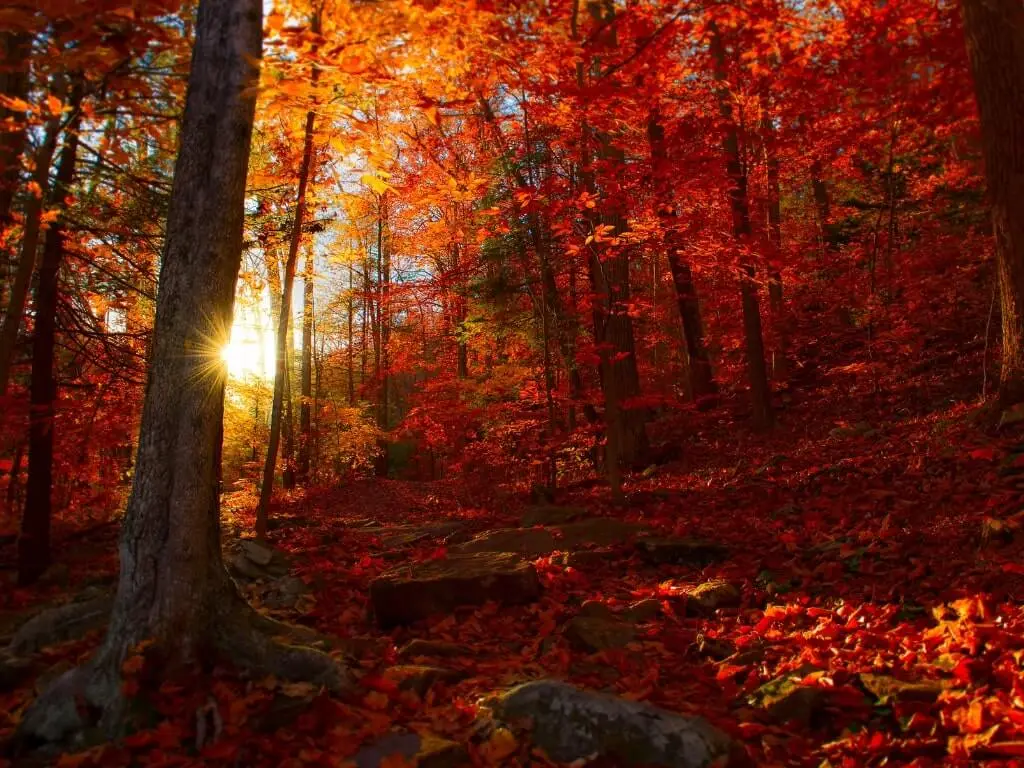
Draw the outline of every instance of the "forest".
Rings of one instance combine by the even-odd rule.
[[[1024,4],[1008,0],[8,0],[0,5],[0,767],[173,766],[372,768],[540,766],[670,768],[1024,765]]]

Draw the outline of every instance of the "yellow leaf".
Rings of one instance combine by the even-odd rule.
[[[375,194],[382,194],[392,188],[384,180],[373,174],[365,174],[361,176],[361,181],[369,187]]]
[[[11,111],[26,112],[31,109],[31,105],[27,102],[19,98],[0,95],[0,106]]]
[[[268,14],[266,21],[267,29],[273,32],[278,32],[284,27],[284,15],[275,9]]]
[[[48,95],[46,102],[49,113],[53,116],[59,116],[63,110],[63,104],[59,99],[52,95]]]

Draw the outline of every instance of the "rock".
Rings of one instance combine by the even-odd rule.
[[[580,550],[563,553],[559,556],[557,562],[567,567],[578,568],[585,568],[594,567],[605,564],[616,557],[616,553],[612,550],[608,549],[594,549],[590,550]]]
[[[823,671],[806,668],[801,669],[768,682],[758,688],[750,698],[752,704],[761,708],[774,720],[780,723],[796,722],[808,727],[817,719],[827,702],[827,693],[825,689],[802,682],[810,675],[822,675]]]
[[[516,553],[530,557],[542,556],[550,553],[556,549],[555,538],[549,530],[534,528],[511,528],[488,531],[452,548],[453,552],[464,554],[486,552],[505,552]]]
[[[396,684],[401,691],[412,691],[421,697],[425,696],[428,690],[438,682],[453,682],[461,679],[463,675],[459,672],[442,668],[423,665],[398,665],[385,670],[382,675],[386,679]]]
[[[719,609],[739,606],[741,599],[740,589],[728,582],[723,580],[713,580],[701,584],[689,591],[687,595],[687,604],[688,608],[694,608],[703,613],[711,613]]]
[[[637,602],[631,605],[624,613],[624,618],[628,621],[636,623],[645,623],[653,620],[659,616],[662,612],[662,606],[660,601],[648,598]]]
[[[229,564],[230,569],[237,575],[253,580],[267,578],[268,574],[251,561],[242,553],[238,553],[232,559]]]
[[[245,557],[253,563],[259,566],[266,566],[270,564],[273,559],[274,554],[274,550],[263,542],[251,539],[245,539],[240,541],[240,546]]]
[[[370,584],[370,598],[378,624],[386,628],[419,620],[436,613],[449,612],[458,606],[479,605],[491,600],[508,604],[518,604],[530,602],[538,598],[541,592],[540,582],[534,565],[508,552],[453,555],[445,559],[428,561],[394,569],[383,574]]]
[[[870,437],[876,434],[877,430],[873,429],[870,423],[862,421],[850,426],[843,426],[832,429],[829,433],[829,437],[836,439],[843,439],[849,437]]]
[[[400,649],[397,653],[397,657],[403,660],[421,657],[430,657],[451,658],[472,656],[474,652],[470,647],[454,643],[421,639],[414,639]]]
[[[298,577],[288,576],[277,582],[276,589],[284,594],[298,596],[306,593],[309,591],[304,581]]]
[[[913,682],[902,681],[886,675],[863,673],[858,676],[862,687],[874,697],[879,705],[885,705],[894,700],[935,701],[948,686],[947,682],[939,680],[933,680]]]
[[[89,632],[106,627],[113,604],[113,595],[106,595],[84,602],[74,602],[58,607],[42,611],[27,621],[15,632],[8,649],[9,653],[15,656],[26,656],[46,647],[82,637]]]
[[[427,525],[383,526],[372,526],[353,529],[354,533],[371,535],[379,538],[382,546],[389,548],[398,548],[407,547],[429,538],[444,538],[453,534],[463,528],[465,524],[459,521],[450,521]]]
[[[634,639],[636,631],[633,625],[614,618],[606,618],[591,616],[575,616],[563,627],[563,634],[573,646],[583,651],[590,653],[624,647]]]
[[[644,526],[612,518],[592,518],[587,520],[564,524],[554,529],[561,534],[557,548],[567,550],[589,545],[601,547],[614,545],[626,542],[645,530]]]
[[[394,731],[379,738],[373,743],[360,749],[353,759],[356,768],[380,768],[388,758],[403,757],[405,765],[414,765],[418,768],[453,768],[468,764],[469,758],[465,749],[457,743],[429,734],[420,734],[409,731]]]
[[[669,564],[687,565],[693,567],[702,567],[721,560],[727,556],[727,549],[721,545],[699,539],[681,538],[640,538],[635,544],[642,559],[654,565]]]
[[[539,525],[556,525],[566,523],[587,516],[588,509],[580,507],[565,507],[554,505],[537,505],[527,509],[523,514],[521,520],[522,527],[527,528]]]
[[[555,761],[565,763],[588,761],[596,757],[613,760],[616,765],[640,765],[667,768],[705,768],[728,756],[733,746],[729,738],[701,718],[684,716],[646,704],[626,700],[606,694],[586,691],[560,681],[542,680],[524,684],[491,698],[486,702],[495,721],[526,730],[531,741]]]

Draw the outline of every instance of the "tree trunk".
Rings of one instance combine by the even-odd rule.
[[[286,263],[276,341],[277,345],[275,380],[268,445],[256,515],[256,536],[261,539],[266,538],[269,504],[272,494],[282,427],[282,416],[284,405],[289,325],[292,291],[305,211],[307,188],[313,148],[315,114],[311,109],[306,116],[302,159],[300,167],[296,206],[290,235],[289,250]]]
[[[775,146],[775,133],[771,118],[766,109],[762,121],[762,132],[765,144],[767,185],[769,198],[767,211],[768,227],[769,260],[768,283],[769,306],[776,343],[772,356],[772,369],[773,377],[776,381],[785,382],[789,376],[788,358],[789,350],[789,337],[785,312],[781,269],[782,261],[781,192],[779,176],[779,164]]]
[[[751,229],[747,190],[747,179],[740,153],[738,127],[733,117],[731,99],[726,82],[725,48],[718,27],[711,23],[711,51],[715,66],[715,79],[719,82],[718,95],[720,114],[723,119],[723,132],[722,145],[730,187],[729,194],[732,217],[732,231],[743,260],[748,258],[746,251],[750,244]],[[744,334],[754,425],[760,428],[770,428],[773,418],[770,401],[770,390],[765,362],[763,335],[755,277],[755,267],[749,263],[742,263],[739,270]]]
[[[690,394],[697,403],[717,393],[717,387],[714,381],[709,352],[705,340],[699,302],[690,267],[681,254],[678,231],[679,222],[670,188],[670,174],[663,130],[657,110],[652,110],[648,125],[648,136],[651,148],[653,173],[658,201],[658,212],[663,230],[668,261],[673,279],[686,347]]]
[[[64,253],[64,221],[59,219],[47,229],[35,298],[35,311],[32,356],[32,375],[30,392],[29,465],[26,500],[18,543],[18,578],[21,585],[30,584],[40,577],[51,563],[50,538],[53,455],[55,424],[54,420],[57,389],[54,373],[57,311],[59,296],[59,272]],[[67,128],[50,199],[50,205],[62,210],[74,177],[78,142],[79,107],[82,97],[82,82],[79,76],[72,86],[69,102],[74,117]]]
[[[300,425],[299,449],[297,464],[297,473],[299,482],[305,485],[309,482],[312,420],[311,415],[312,397],[314,282],[314,249],[311,243],[307,253],[304,275],[304,292],[302,338]]]
[[[1004,408],[1024,401],[1024,136],[1021,132],[1024,121],[1024,9],[1018,0],[963,0],[962,7],[967,49],[974,80],[980,116],[989,198],[991,202],[1003,332],[999,403]]]
[[[245,183],[255,105],[254,66],[261,53],[262,3],[258,0],[200,0],[197,31],[166,230],[167,236],[160,276],[152,355],[140,434],[136,475],[122,530],[120,550],[121,570],[110,626],[98,653],[84,666],[64,674],[24,713],[20,738],[59,742],[96,726],[111,738],[124,731],[131,712],[122,683],[122,664],[147,641],[142,663],[162,680],[202,662],[225,658],[260,675],[314,679],[338,690],[347,682],[342,669],[323,653],[275,643],[271,637],[282,632],[282,626],[260,616],[243,602],[222,563],[218,502],[218,474],[226,372],[220,358],[224,330],[230,327],[242,247]]]
[[[0,328],[0,398],[6,394],[16,351],[18,333],[23,317],[30,284],[36,261],[44,202],[49,184],[49,174],[60,131],[60,119],[52,118],[47,123],[44,130],[44,138],[35,155],[35,169],[33,180],[37,190],[29,195],[25,205],[21,252],[5,314],[3,324]],[[54,89],[59,98],[64,95],[60,77]]]

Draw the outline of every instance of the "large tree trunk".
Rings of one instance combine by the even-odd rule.
[[[297,197],[285,269],[276,342],[277,346],[274,389],[269,438],[256,516],[256,533],[259,538],[265,538],[267,531],[269,503],[272,495],[279,446],[281,438],[287,369],[289,322],[290,318],[292,291],[305,211],[307,190],[313,147],[315,114],[311,109],[306,115],[303,150],[299,173]]]
[[[652,110],[648,125],[648,136],[651,148],[653,174],[658,202],[658,212],[663,230],[668,261],[673,279],[687,353],[687,367],[690,394],[698,403],[717,393],[717,387],[714,381],[709,352],[705,340],[699,302],[689,263],[682,257],[678,229],[678,217],[670,187],[670,174],[663,128],[657,110]]]
[[[1024,8],[1018,0],[963,0],[962,6],[967,49],[974,78],[979,109],[989,196],[991,202],[1001,306],[1003,337],[999,400],[1003,408],[1024,401],[1024,136],[1021,132],[1024,125]]]
[[[18,545],[18,579],[21,584],[29,584],[41,576],[50,563],[50,535],[55,403],[57,391],[54,367],[60,266],[64,255],[64,221],[59,219],[51,225],[46,234],[35,297],[35,312],[32,355],[32,375],[30,393],[29,466],[27,493]],[[67,128],[50,199],[51,205],[62,209],[74,177],[78,142],[79,107],[82,97],[82,80],[77,78],[72,88],[69,104],[74,116]]]
[[[731,98],[726,82],[726,68],[725,47],[717,27],[711,24],[711,51],[715,66],[715,79],[719,82],[718,95],[720,114],[723,120],[722,146],[730,185],[729,194],[732,217],[732,232],[741,252],[749,245],[751,230],[746,176],[740,152],[738,128],[733,116]],[[742,263],[739,270],[744,336],[754,425],[761,428],[771,427],[773,420],[770,399],[770,390],[765,361],[763,335],[754,266],[749,263]]]
[[[230,327],[242,247],[245,183],[254,113],[254,65],[261,53],[262,3],[258,0],[201,0],[187,97],[167,223],[167,238],[160,276],[152,358],[142,419],[135,479],[123,526],[120,549],[121,569],[110,626],[98,653],[84,666],[62,675],[24,715],[21,737],[58,741],[97,726],[111,737],[122,731],[130,714],[122,684],[122,663],[147,640],[144,662],[161,680],[199,662],[228,659],[259,674],[312,678],[338,689],[346,682],[343,671],[326,655],[309,649],[278,645],[271,639],[282,627],[261,617],[243,602],[222,563],[218,500],[225,371],[219,355],[226,329]]]

